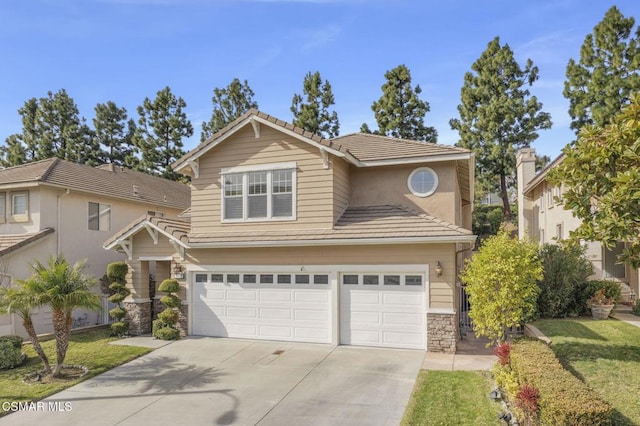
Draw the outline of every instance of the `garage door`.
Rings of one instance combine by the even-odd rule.
[[[424,274],[378,274],[344,273],[340,276],[341,344],[398,348],[426,349],[426,317],[425,278]]]
[[[329,276],[325,274],[262,273],[214,272],[216,273],[196,273],[192,275],[192,334],[210,336],[292,341],[330,343],[331,339],[330,327],[331,321]]]

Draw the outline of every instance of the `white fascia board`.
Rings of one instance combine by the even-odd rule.
[[[31,181],[27,182],[22,182],[5,184],[1,184],[0,186],[0,190],[4,191],[5,189],[9,190],[26,188],[30,188],[42,185],[44,183],[40,182]]]
[[[421,163],[426,163],[461,160],[467,160],[471,157],[472,153],[457,153],[455,154],[442,154],[430,156],[414,157],[395,159],[374,160],[368,161],[359,161],[359,167],[370,167],[390,165],[416,164]]]
[[[167,237],[171,241],[173,241],[177,244],[186,249],[190,247],[180,240],[176,238],[172,235],[166,232],[149,221],[145,220],[135,226],[115,240],[111,244],[103,246],[107,251],[119,245],[122,241],[127,239],[141,230],[149,227],[155,230],[159,233]]]
[[[297,162],[283,162],[281,163],[272,163],[253,165],[236,166],[234,167],[222,168],[220,174],[241,173],[247,172],[264,171],[276,170],[295,169],[297,168]]]
[[[234,242],[212,243],[190,243],[190,248],[224,248],[247,247],[266,247],[289,246],[321,246],[344,245],[366,245],[389,244],[407,244],[430,243],[475,243],[477,237],[474,234],[469,236],[454,236],[432,237],[414,237],[392,238],[371,238],[349,239],[306,240],[268,241]]]

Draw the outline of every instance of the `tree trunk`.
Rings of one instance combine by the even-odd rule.
[[[56,343],[56,365],[52,375],[54,377],[58,376],[62,367],[69,344],[69,339],[72,321],[71,315],[66,315],[63,310],[53,310],[53,320],[54,332]]]
[[[33,323],[30,317],[23,319],[23,325],[28,335],[33,347],[41,361],[43,362],[46,375],[51,375],[51,369],[48,358],[44,352],[41,346],[34,328]]]
[[[503,201],[504,219],[505,222],[512,222],[512,216],[510,206],[507,189],[506,178],[505,174],[501,174],[500,179],[500,183],[501,197]]]

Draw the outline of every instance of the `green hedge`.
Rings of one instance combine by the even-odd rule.
[[[520,384],[528,383],[537,389],[540,393],[539,406],[539,425],[562,425],[583,426],[606,425],[611,424],[612,407],[604,401],[592,390],[562,366],[551,349],[541,341],[528,339],[522,339],[513,343],[511,350],[511,367],[515,373]]]
[[[11,341],[5,340],[0,342],[0,370],[16,367],[22,363],[21,349],[14,346]]]

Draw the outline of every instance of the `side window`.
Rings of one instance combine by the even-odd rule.
[[[29,192],[14,192],[10,194],[11,208],[10,206],[11,218],[12,221],[21,222],[28,221],[29,217]]]
[[[88,230],[105,231],[110,231],[111,213],[111,209],[110,205],[97,203],[93,202],[88,202]]]

